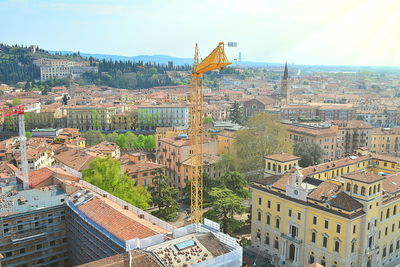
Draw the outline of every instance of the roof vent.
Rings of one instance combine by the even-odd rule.
[[[141,212],[138,216],[139,218],[144,219],[144,214],[142,213]]]

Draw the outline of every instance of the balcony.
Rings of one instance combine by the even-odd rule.
[[[281,233],[281,237],[285,238],[286,239],[295,243],[300,244],[302,243],[302,240],[298,239],[298,237],[293,236],[290,234]]]

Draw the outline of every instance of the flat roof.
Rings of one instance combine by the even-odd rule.
[[[64,204],[68,197],[67,196],[62,189],[57,186],[49,186],[47,187],[43,187],[39,189],[35,189],[20,191],[12,191],[5,194],[7,196],[2,200],[0,202],[0,216],[2,217],[14,214],[22,213],[51,207]]]
[[[185,266],[190,266],[219,256],[230,252],[227,246],[223,243],[213,234],[210,232],[208,233],[195,233],[187,235],[174,239],[146,248],[145,250],[152,252],[165,266],[182,266],[186,264]]]

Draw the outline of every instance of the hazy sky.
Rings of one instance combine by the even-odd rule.
[[[227,49],[228,57],[233,60],[241,50],[243,60],[273,62],[293,62],[297,64],[382,65],[400,66],[400,0],[211,0],[130,0],[0,0],[0,43],[37,44],[44,49],[55,50],[81,51],[89,53],[115,54],[129,56],[147,54],[165,54],[180,57],[192,57],[195,43],[199,43],[201,55],[205,56],[221,41],[237,41],[238,48]]]

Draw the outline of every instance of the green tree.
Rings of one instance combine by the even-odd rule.
[[[232,122],[236,123],[241,125],[243,122],[243,114],[242,109],[239,103],[240,102],[235,101],[232,105],[230,111],[230,117],[229,117]]]
[[[21,104],[22,103],[21,99],[17,98],[14,98],[12,101],[12,106],[16,106]]]
[[[213,123],[214,121],[212,117],[211,116],[207,116],[205,117],[204,118],[204,124]]]
[[[123,172],[123,168],[121,164],[118,160],[108,157],[104,158],[95,158],[90,164],[90,168],[83,171],[83,179],[88,182],[133,205],[142,209],[148,208],[151,197],[150,193],[144,188],[140,186],[135,186],[133,181],[127,174]]]
[[[166,220],[170,221],[176,218],[179,207],[178,201],[179,190],[175,188],[168,185],[168,177],[164,175],[163,169],[159,169],[157,172],[157,176],[153,179],[153,186],[149,187],[149,190],[152,196],[152,203],[158,207],[157,211],[153,212],[156,216]]]
[[[125,133],[126,141],[128,148],[132,148],[131,149],[135,148],[135,141],[137,137],[136,135],[131,132],[130,133],[129,131]]]
[[[124,149],[128,148],[127,139],[125,135],[123,134],[119,134],[117,138],[116,139],[116,143],[119,147]]]
[[[268,155],[278,153],[292,153],[292,147],[290,142],[288,142],[289,136],[286,127],[279,122],[274,115],[272,115],[261,112],[256,114],[248,120],[245,128],[236,132],[235,134],[234,149],[234,157],[238,167],[238,170],[248,178],[259,177],[264,168],[263,156]]]
[[[233,193],[230,189],[226,188],[221,188],[213,187],[209,193],[211,197],[210,210],[205,213],[204,216],[221,224],[221,228],[224,233],[227,233],[234,219],[234,214],[242,214],[244,210],[242,203],[243,199]]]
[[[9,131],[12,131],[14,127],[14,118],[13,116],[9,116],[4,118],[4,122],[3,124],[5,129]]]
[[[322,160],[323,152],[321,148],[318,144],[314,144],[302,142],[298,143],[296,143],[293,147],[293,151],[294,155],[300,157],[299,165],[302,167],[306,167],[318,164],[322,162]]]
[[[116,143],[116,140],[118,136],[118,133],[114,132],[106,135],[106,140],[110,142]]]
[[[241,198],[245,199],[249,197],[249,192],[246,188],[247,184],[247,182],[243,175],[238,172],[227,172],[222,176],[220,177],[220,181],[226,188],[230,189],[233,193]]]
[[[32,133],[28,131],[24,134],[27,136],[25,137],[29,139],[32,135]]]
[[[216,164],[217,169],[219,169],[224,173],[230,171],[235,171],[236,169],[235,160],[233,156],[228,154],[221,154],[219,159]]]
[[[105,135],[101,133],[102,132],[95,130],[91,130],[93,131],[89,131],[82,133],[82,135],[86,140],[86,142],[88,146],[92,146],[102,142],[105,141]]]
[[[95,130],[99,130],[100,128],[100,115],[98,111],[94,109],[94,111],[93,109],[91,113],[92,117],[91,115],[92,123],[92,128]]]

